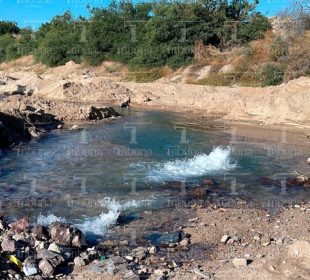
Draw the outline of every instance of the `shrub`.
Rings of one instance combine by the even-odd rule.
[[[284,61],[287,59],[288,55],[289,46],[287,42],[285,40],[278,36],[271,44],[270,46],[270,50],[271,58],[276,61]]]
[[[130,81],[140,82],[143,83],[152,82],[159,79],[163,77],[164,73],[164,70],[161,68],[154,68],[150,69],[144,69],[136,71],[132,71],[127,73],[127,77],[126,79]]]
[[[310,37],[306,36],[301,36],[299,37],[294,39],[291,43],[289,50],[289,54],[287,66],[285,73],[288,80],[298,78],[302,76],[310,76]]]
[[[242,52],[243,55],[248,56],[252,56],[254,53],[254,51],[252,47],[248,44],[247,45],[243,47]]]
[[[260,71],[261,83],[262,86],[269,86],[281,84],[283,81],[284,73],[280,66],[279,66],[275,64],[272,64],[268,63],[270,64],[265,64],[261,67]]]

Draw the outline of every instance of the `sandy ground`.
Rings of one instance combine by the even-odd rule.
[[[256,121],[267,124],[283,124],[299,126],[304,125],[309,125],[310,113],[310,107],[307,106],[310,84],[310,78],[301,77],[286,84],[262,88],[238,87],[219,87],[205,86],[177,83],[166,83],[162,82],[146,83],[122,82],[124,73],[106,73],[104,67],[90,68],[70,62],[63,66],[48,69],[44,69],[41,65],[33,65],[29,60],[27,65],[23,60],[24,66],[12,66],[4,68],[0,73],[0,79],[7,84],[0,86],[0,93],[10,95],[18,85],[26,86],[26,92],[31,92],[31,96],[43,99],[71,102],[96,103],[107,105],[119,105],[130,99],[132,107],[139,107],[181,111],[190,111],[203,116],[211,114],[219,115],[228,120]]]

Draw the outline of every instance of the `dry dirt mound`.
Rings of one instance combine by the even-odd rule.
[[[133,83],[120,83],[133,92],[132,99],[132,103],[139,105],[179,110],[197,110],[203,114],[217,114],[232,120],[259,121],[270,124],[292,124],[301,123],[305,124],[309,123],[310,115],[310,107],[306,106],[309,94],[310,82],[309,78],[303,77],[285,84],[263,88],[237,87],[222,87],[202,86],[186,84],[158,83],[141,84]],[[153,98],[147,99],[146,97],[152,93]]]

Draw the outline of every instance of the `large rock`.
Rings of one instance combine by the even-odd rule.
[[[0,148],[7,148],[13,145],[19,144],[22,142],[29,141],[33,137],[37,137],[41,135],[46,132],[46,130],[57,128],[60,122],[56,120],[54,115],[46,113],[42,110],[27,106],[25,110],[17,109],[13,109],[10,111],[0,112]]]
[[[175,232],[162,234],[158,233],[155,233],[149,234],[145,237],[150,240],[152,244],[157,245],[163,246],[163,247],[167,246],[171,243],[178,243],[186,237],[186,234],[182,231],[177,231]]]
[[[86,244],[85,237],[83,233],[78,229],[71,226],[72,225],[57,222],[50,224],[50,235],[52,240],[57,244],[61,245],[79,247],[79,248]]]
[[[86,120],[101,120],[101,119],[114,117],[121,116],[111,107],[101,107],[99,108],[92,106],[88,109],[89,111],[90,112],[86,113]]]

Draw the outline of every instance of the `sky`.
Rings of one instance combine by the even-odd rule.
[[[43,23],[51,20],[56,15],[63,14],[65,11],[70,10],[74,16],[82,15],[87,17],[88,12],[86,7],[88,3],[92,7],[103,7],[108,5],[111,2],[107,0],[0,0],[0,20],[8,20],[17,22],[20,28],[27,27],[38,28]],[[267,16],[271,16],[275,15],[286,7],[290,0],[261,0],[256,10],[258,10]]]

